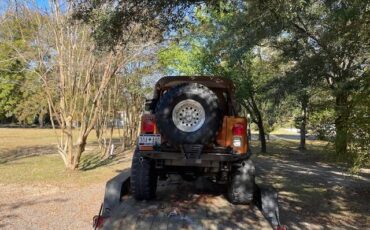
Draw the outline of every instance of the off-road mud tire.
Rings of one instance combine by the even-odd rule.
[[[245,160],[234,165],[231,172],[230,172],[228,184],[228,189],[227,193],[229,201],[234,204],[249,204],[253,202],[253,196],[255,189],[255,168],[253,162],[250,160]]]
[[[136,200],[150,200],[155,198],[157,185],[157,176],[154,163],[151,159],[145,158],[140,156],[138,150],[135,150],[134,155],[132,160],[131,173],[131,179],[130,183],[133,196]]]
[[[222,116],[218,97],[214,92],[205,86],[197,83],[190,83],[188,84],[182,84],[168,90],[161,98],[156,108],[156,116],[157,126],[162,136],[171,144],[207,144],[214,140],[220,127]],[[201,104],[205,112],[205,119],[203,125],[198,130],[191,132],[185,132],[177,128],[172,118],[173,109],[180,101],[191,99]]]

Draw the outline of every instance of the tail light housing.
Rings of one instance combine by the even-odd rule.
[[[243,136],[245,133],[246,132],[245,127],[244,125],[240,123],[236,123],[235,125],[234,123],[232,130],[233,136]]]
[[[150,133],[154,133],[155,127],[155,123],[154,121],[150,119],[147,119],[143,121],[142,126],[142,131],[147,134]]]
[[[241,142],[243,142],[242,138],[246,131],[244,125],[240,123],[235,123],[237,124],[234,124],[232,129],[233,139],[233,146],[236,147],[241,147],[243,143]]]

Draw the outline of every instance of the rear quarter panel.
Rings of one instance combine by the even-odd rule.
[[[242,140],[242,143],[240,147],[234,147],[233,144],[233,132],[232,134],[233,125],[237,123],[243,124],[245,128],[246,131],[247,129],[247,119],[244,117],[224,116],[222,126],[216,141],[219,145],[227,147],[232,147],[236,152],[240,154],[244,154],[246,153],[248,149],[247,136],[247,132],[245,132],[240,136]]]

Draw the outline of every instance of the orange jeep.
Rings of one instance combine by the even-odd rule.
[[[133,158],[131,172],[131,191],[136,200],[148,200],[155,197],[158,179],[165,179],[171,174],[180,174],[184,180],[194,180],[201,176],[206,177],[215,182],[227,184],[228,192],[228,198],[232,203],[243,204],[252,202],[255,187],[254,174],[254,166],[249,158],[251,154],[248,143],[247,132],[247,121],[245,117],[238,116],[234,93],[234,86],[232,81],[218,77],[195,77],[178,76],[174,77],[165,77],[156,82],[153,100],[146,101],[146,112],[142,115],[141,131]]]

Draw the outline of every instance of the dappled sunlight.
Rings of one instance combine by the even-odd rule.
[[[119,228],[129,226],[133,229],[176,229],[180,228],[193,229],[270,229],[269,225],[257,208],[252,205],[231,205],[223,196],[226,187],[218,185],[211,185],[210,182],[203,181],[200,183],[185,182],[180,179],[173,181],[163,181],[158,185],[157,198],[153,201],[145,201],[139,202],[135,201],[131,198],[125,198],[124,203],[115,210],[112,219],[107,223],[106,230],[112,227]]]
[[[358,175],[352,175],[344,168],[322,161],[326,157],[321,152],[322,148],[317,147],[313,148],[318,152],[304,151],[293,151],[289,148],[293,143],[282,141],[270,141],[271,152],[267,154],[261,154],[255,155],[256,169],[260,181],[265,181],[274,185],[279,191],[282,223],[286,224],[292,229],[300,229],[304,228],[309,229],[332,228],[343,227],[349,229],[357,229],[353,226],[366,226],[369,220],[370,212],[367,204],[370,199],[370,176],[366,174]]]
[[[98,212],[104,190],[118,201],[126,191],[125,204],[119,207],[108,229],[269,229],[267,213],[277,214],[275,200],[279,194],[281,223],[291,229],[370,229],[370,91],[369,82],[370,0],[360,1],[325,0],[283,1],[270,0],[212,1],[193,1],[81,0],[77,1],[57,0],[2,0],[0,4],[0,229],[85,229],[91,227],[91,217]],[[176,173],[188,182],[169,180],[164,184],[159,183],[157,196],[154,202],[157,178],[164,180]],[[252,202],[256,205],[232,205]],[[107,210],[105,198],[101,210]],[[124,171],[127,179],[119,181]],[[207,181],[197,178],[208,177]]]

